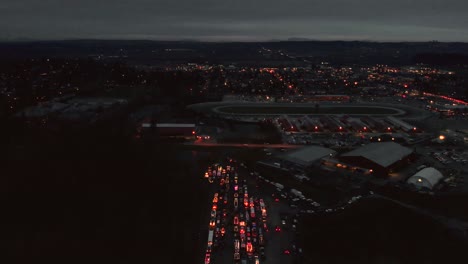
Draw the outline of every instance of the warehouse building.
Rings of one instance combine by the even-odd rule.
[[[326,148],[319,146],[308,146],[299,149],[288,152],[283,155],[279,157],[281,164],[285,167],[295,168],[300,170],[304,170],[311,167],[315,165],[319,165],[322,159],[332,157],[337,153],[333,149]]]
[[[442,173],[436,169],[432,167],[428,167],[423,169],[419,171],[414,175],[410,177],[407,181],[408,184],[413,184],[416,188],[420,189],[427,188],[425,189],[430,189],[432,190],[440,181],[443,177]]]
[[[394,170],[407,164],[413,156],[413,150],[409,148],[400,145],[394,142],[381,142],[377,143],[371,143],[346,153],[340,155],[339,160],[345,163],[360,167],[369,169],[374,175],[381,176],[386,176]]]
[[[144,122],[140,125],[142,129],[152,130],[162,137],[179,137],[184,138],[191,137],[195,137],[196,133],[196,125],[192,123],[160,123]]]

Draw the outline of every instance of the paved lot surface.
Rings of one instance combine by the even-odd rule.
[[[239,187],[244,185],[242,181],[246,180],[245,184],[248,189],[248,196],[257,199],[263,198],[268,216],[266,221],[269,231],[267,232],[263,231],[265,239],[265,259],[259,261],[260,263],[271,264],[287,264],[292,262],[295,256],[291,249],[294,238],[294,233],[289,222],[283,226],[281,220],[281,215],[288,214],[293,215],[297,212],[289,207],[287,201],[283,200],[275,201],[276,196],[272,198],[273,188],[265,188],[261,190],[257,187],[256,181],[247,169],[237,166],[236,169],[238,174]],[[213,241],[217,245],[212,251],[210,255],[210,263],[218,264],[235,263],[234,256],[235,251],[234,246],[234,242],[236,238],[234,235],[234,224],[231,220],[236,213],[229,209],[233,205],[232,198],[225,207],[217,203],[221,211],[226,207],[228,215],[225,226],[226,232],[223,238],[214,238]],[[241,249],[241,259],[245,259],[246,263],[251,264],[255,263],[254,257],[249,257],[245,253],[245,249]],[[258,250],[260,246],[254,243],[254,255],[259,253]],[[274,228],[280,225],[281,231],[277,232]],[[261,219],[256,218],[257,225],[261,224]],[[228,192],[228,197],[232,197],[234,192]],[[212,185],[217,188],[217,183],[215,180]],[[233,184],[234,175],[232,175],[230,181]],[[289,250],[291,254],[285,254],[285,250]],[[202,237],[209,231],[207,229]],[[253,220],[247,223],[249,224],[253,223]],[[218,224],[215,226],[224,226]],[[252,232],[251,238],[254,237]]]

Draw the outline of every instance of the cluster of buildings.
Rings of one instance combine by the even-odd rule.
[[[269,164],[264,161],[260,162],[262,165],[271,164],[271,166],[299,173],[318,169],[326,171],[340,171],[344,174],[349,173],[354,173],[365,177],[385,179],[389,177],[396,172],[400,172],[409,166],[416,160],[417,156],[414,149],[406,147],[394,142],[380,142],[378,143],[370,143],[350,151],[340,153],[335,150],[319,146],[309,146],[284,153],[273,158]],[[444,177],[441,172],[434,168],[430,167],[419,168],[417,173],[413,175],[404,175],[401,180],[403,180],[417,188],[422,188],[433,189]]]
[[[326,94],[341,94],[343,95],[332,99],[335,101],[342,101],[346,102],[350,100],[350,95],[369,96],[391,96],[397,93],[406,92],[413,89],[424,89],[421,85],[415,83],[416,78],[430,83],[433,78],[438,78],[442,75],[454,76],[456,72],[442,70],[419,65],[408,67],[390,67],[386,65],[377,65],[366,67],[352,67],[334,66],[327,63],[313,67],[309,66],[303,67],[287,67],[283,68],[273,67],[266,68],[256,67],[222,67],[221,72],[215,71],[208,75],[216,75],[215,82],[211,81],[211,88],[224,88],[224,93],[239,94],[252,94],[280,98],[284,101],[304,102],[325,100],[332,101]]]
[[[323,115],[319,117],[312,115],[306,115],[299,117],[295,117],[284,115],[276,120],[279,128],[284,132],[325,132],[323,131],[344,133],[345,132],[372,133],[393,133],[399,131],[412,134],[421,132],[422,130],[406,122],[392,116],[379,117],[363,116],[357,116],[353,117],[346,115]]]
[[[299,170],[306,170],[312,167],[322,166],[334,167],[351,171],[355,171],[384,177],[396,169],[410,161],[412,157],[413,150],[394,142],[381,142],[379,143],[370,143],[364,146],[359,147],[351,151],[339,154],[335,150],[319,146],[309,146],[293,151],[286,153],[277,157],[280,160],[279,163],[288,168],[296,168]]]
[[[431,111],[440,113],[441,116],[448,117],[468,117],[468,102],[454,98],[446,96],[439,95],[428,93],[423,93],[424,97],[423,97],[426,104],[425,108]]]
[[[63,97],[59,97],[24,109],[16,113],[15,116],[19,118],[23,118],[41,123],[45,123],[49,120],[72,122],[80,122],[91,123],[101,119],[107,118],[128,105],[127,99],[94,97],[92,98],[83,98],[71,96],[65,96]]]
[[[147,133],[151,133],[160,137],[165,138],[195,139],[195,138],[199,137],[198,129],[195,123],[162,123],[156,122],[152,120],[144,120],[137,128],[136,138],[140,138],[142,134]]]

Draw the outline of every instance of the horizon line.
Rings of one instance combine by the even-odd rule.
[[[14,39],[0,39],[0,43],[12,43],[45,42],[75,41],[137,41],[160,42],[186,42],[209,43],[264,43],[287,42],[353,42],[376,43],[464,43],[468,44],[468,41],[450,41],[428,40],[370,40],[356,39],[352,40],[348,39],[336,39],[332,40],[328,39],[312,39],[297,37],[293,37],[285,39],[254,40],[206,40],[185,38],[175,39],[152,39],[136,38],[132,39],[120,38],[61,38],[39,39],[18,38]]]

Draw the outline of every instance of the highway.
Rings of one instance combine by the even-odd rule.
[[[286,226],[281,225],[281,213],[291,214],[296,213],[283,201],[276,200],[269,194],[265,193],[257,188],[256,178],[250,175],[247,169],[235,166],[232,160],[225,164],[214,164],[210,166],[205,175],[209,182],[213,184],[217,190],[213,195],[209,232],[207,244],[205,255],[205,264],[245,263],[250,264],[278,264],[283,263],[288,264],[292,262],[294,255],[291,250],[294,233]],[[249,252],[249,246],[253,249]],[[236,261],[236,253],[238,258]]]
[[[262,185],[260,189],[258,186],[257,178],[250,176],[247,169],[240,167],[238,171],[240,175],[247,175],[247,183],[250,187],[251,191],[254,196],[263,197],[264,200],[267,207],[268,215],[268,224],[270,227],[270,232],[266,233],[267,248],[264,250],[267,257],[265,261],[261,262],[267,264],[285,264],[292,263],[294,257],[292,252],[291,255],[285,255],[283,250],[291,250],[291,246],[294,240],[294,234],[290,226],[291,223],[288,223],[289,228],[284,228],[281,224],[281,214],[295,215],[298,211],[291,208],[286,200],[282,199],[276,200],[270,195],[277,192],[272,185]],[[281,232],[275,232],[275,226],[282,226]]]

